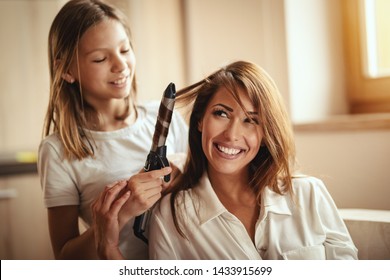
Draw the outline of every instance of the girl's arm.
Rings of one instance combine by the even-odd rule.
[[[126,190],[127,183],[125,180],[108,185],[98,198],[92,205],[93,222],[93,226],[95,229],[95,244],[97,253],[101,259],[125,259],[119,249],[119,237],[121,229],[125,225],[120,223],[119,213],[122,207],[130,197],[130,191]]]
[[[165,167],[164,169],[147,172],[142,172],[133,176],[127,181],[122,181],[114,183],[106,187],[92,206],[93,220],[93,226],[95,230],[96,249],[98,256],[102,259],[124,259],[119,249],[119,234],[124,225],[132,218],[141,214],[154,205],[160,198],[163,185],[166,186],[162,181],[162,177],[172,172],[172,167]]]
[[[48,208],[48,217],[50,237],[55,258],[58,259],[96,259],[98,258],[95,247],[94,229],[92,227],[88,229],[82,234],[80,235],[79,231],[78,216],[79,212],[77,204],[74,206],[64,206]]]

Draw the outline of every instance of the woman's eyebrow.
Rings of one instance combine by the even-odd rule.
[[[213,107],[220,106],[224,107],[227,111],[232,112],[233,112],[233,109],[230,107],[224,104],[220,103],[213,105]],[[248,111],[246,112],[250,115],[258,115],[258,112],[252,111]]]
[[[224,107],[227,111],[232,112],[233,112],[233,109],[228,106],[221,103],[219,103],[212,106],[214,107],[219,106]]]

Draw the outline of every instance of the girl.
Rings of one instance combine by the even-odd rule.
[[[117,248],[127,259],[147,259],[147,246],[134,236],[132,231],[133,217],[142,213],[149,208],[160,198],[162,187],[166,187],[160,177],[173,171],[170,167],[146,173],[140,172],[150,148],[159,104],[137,105],[136,96],[135,67],[136,63],[130,31],[123,15],[115,8],[98,0],[73,0],[66,3],[54,19],[49,34],[50,98],[44,128],[46,137],[41,143],[39,148],[38,169],[44,194],[44,202],[48,210],[48,218],[50,235],[55,258],[60,259],[92,259],[98,257],[95,241],[95,236],[99,237],[96,224],[92,224],[91,204],[107,186],[104,194],[109,200],[116,186],[123,188],[123,196],[126,200],[117,217],[118,229],[122,234]],[[182,136],[187,132],[186,124],[179,115],[173,114],[169,136],[167,140],[168,154],[186,151],[186,142]],[[89,227],[85,232],[80,233],[78,221],[79,217]]]
[[[238,61],[220,69],[203,80],[179,92],[180,99],[186,103],[194,101],[189,128],[189,151],[184,172],[170,194],[162,199],[160,205],[156,207],[150,225],[150,257],[156,259],[357,259],[357,251],[332,199],[322,182],[316,178],[304,176],[292,176],[294,159],[294,147],[291,127],[279,93],[272,79],[260,67],[248,62]]]

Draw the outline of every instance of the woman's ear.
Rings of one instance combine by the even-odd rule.
[[[201,119],[198,123],[198,131],[201,132],[202,132],[203,120]]]

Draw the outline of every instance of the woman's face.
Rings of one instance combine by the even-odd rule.
[[[223,175],[243,175],[247,174],[250,162],[254,159],[259,150],[263,136],[263,130],[258,115],[257,108],[254,108],[245,91],[239,89],[239,95],[244,106],[250,118],[245,113],[225,87],[221,87],[214,95],[210,101],[206,109],[203,118],[197,127],[202,134],[202,148],[208,160],[208,172],[214,172]]]
[[[107,104],[107,100],[121,99],[129,95],[134,76],[136,62],[134,53],[132,49],[126,32],[121,23],[115,20],[104,20],[86,31],[81,38],[79,45],[78,66],[76,58],[72,63],[70,72],[74,78],[80,82],[83,92],[83,97],[92,105],[96,108],[99,108],[99,104]]]

